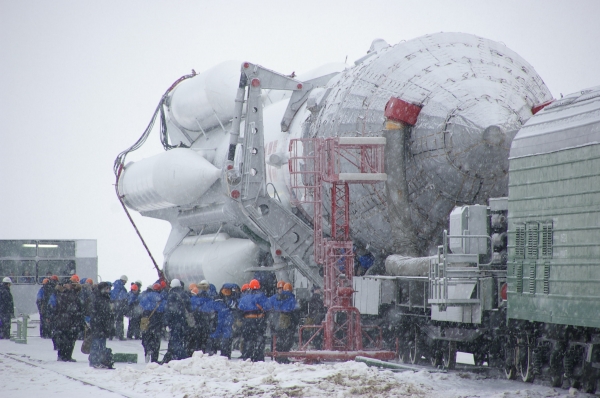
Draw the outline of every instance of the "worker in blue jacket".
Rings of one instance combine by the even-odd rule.
[[[240,299],[238,306],[243,313],[243,320],[242,333],[244,336],[244,345],[242,355],[243,359],[250,359],[254,362],[259,361],[264,361],[264,350],[266,325],[265,313],[265,309],[268,305],[268,300],[264,293],[260,290],[260,282],[254,278],[249,284],[251,292]]]
[[[218,295],[215,299],[208,302],[204,305],[205,312],[215,312],[217,320],[214,332],[210,334],[208,343],[209,355],[216,354],[217,350],[220,350],[221,356],[225,356],[230,359],[232,348],[232,330],[234,319],[232,309],[235,305],[233,300],[231,287],[225,284],[221,289]]]
[[[144,347],[146,363],[151,362],[158,362],[158,358],[159,354],[163,324],[163,315],[166,304],[162,299],[160,292],[162,286],[158,283],[156,283],[140,295],[139,305],[142,307],[142,319],[148,318],[148,325],[146,329],[141,328],[142,336],[142,346]]]
[[[209,354],[210,348],[208,344],[209,335],[214,332],[212,315],[213,313],[210,309],[209,303],[213,301],[210,291],[210,283],[203,279],[197,286],[197,292],[190,298],[191,304],[191,309],[194,316],[196,326],[195,327],[196,336],[193,340],[194,347],[194,351],[202,351]]]
[[[295,323],[292,314],[297,305],[296,299],[292,291],[292,284],[280,280],[277,284],[277,293],[269,298],[267,307],[269,312],[269,321],[273,337],[276,342],[275,347],[276,351],[287,352],[292,348],[295,331]],[[275,358],[278,363],[289,363],[287,358]],[[270,347],[273,349],[273,340]]]
[[[54,290],[53,286],[49,282],[49,278],[43,278],[42,286],[39,290],[36,298],[36,302],[40,317],[40,338],[51,338],[51,329],[48,310],[48,301]]]
[[[124,317],[127,311],[127,306],[128,294],[125,285],[128,279],[126,275],[123,275],[113,283],[112,290],[110,296],[111,302],[115,316],[115,337],[119,338],[119,340],[125,340],[124,329]]]

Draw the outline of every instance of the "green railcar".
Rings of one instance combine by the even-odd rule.
[[[513,141],[509,166],[509,190],[508,217],[509,221],[507,278],[508,282],[508,318],[553,324],[600,328],[600,90],[595,89],[572,95],[550,105],[523,127]]]

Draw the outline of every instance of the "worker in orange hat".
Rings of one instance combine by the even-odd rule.
[[[268,307],[268,300],[264,293],[260,290],[260,282],[254,278],[249,284],[251,292],[240,299],[238,306],[243,313],[243,319],[242,334],[244,337],[244,349],[241,355],[243,359],[250,359],[254,362],[259,361],[264,361],[264,350],[266,325],[265,312]]]
[[[292,292],[293,288],[291,284],[284,281],[279,281],[277,285],[277,293],[268,299],[269,323],[273,338],[271,342],[271,349],[275,348],[277,351],[286,352],[290,350],[293,344],[293,338],[296,325],[294,314],[297,306],[296,298]],[[276,361],[280,363],[289,363],[288,358],[282,358],[276,357]],[[276,341],[275,347],[273,347],[273,341]]]
[[[139,305],[140,296],[140,292],[138,284],[136,282],[132,282],[130,286],[130,291],[128,292],[127,313],[129,320],[127,331],[127,339],[140,339],[141,335],[140,324],[143,310]]]
[[[80,299],[81,286],[79,282],[79,277],[75,274],[70,277],[68,282],[56,287],[56,305],[54,315],[54,336],[58,353],[58,361],[69,362],[76,362],[72,357],[73,351],[78,334],[84,327],[84,309],[83,304]]]
[[[50,323],[50,319],[48,311],[48,301],[50,297],[54,291],[54,289],[50,282],[49,278],[44,278],[42,282],[42,286],[39,290],[37,294],[36,301],[37,306],[40,317],[40,338],[52,338],[52,332]]]

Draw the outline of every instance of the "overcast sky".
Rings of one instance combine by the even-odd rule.
[[[324,63],[348,59],[349,64],[366,53],[373,38],[383,38],[391,44],[440,31],[469,33],[502,42],[532,64],[555,97],[600,84],[600,43],[600,1],[448,1],[326,1],[124,1],[52,1],[0,0],[0,239],[56,239],[85,238],[98,240],[99,272],[104,280],[114,280],[124,273],[147,284],[156,278],[153,266],[116,198],[112,165],[117,154],[134,143],[143,132],[163,92],[179,77],[194,69],[199,73],[227,59],[247,60],[283,73],[304,72]],[[160,265],[170,224],[133,214]],[[143,150],[127,159],[134,160],[162,151],[156,130]]]

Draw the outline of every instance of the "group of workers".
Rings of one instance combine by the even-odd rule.
[[[72,355],[76,340],[86,338],[91,341],[89,360],[90,367],[112,369],[112,353],[106,346],[106,339],[141,339],[147,361],[165,363],[171,360],[188,358],[197,350],[213,355],[220,351],[220,355],[231,358],[233,338],[239,338],[242,359],[264,362],[265,336],[268,327],[275,338],[277,351],[287,351],[292,347],[298,320],[297,313],[297,304],[291,284],[283,281],[277,282],[277,292],[269,298],[265,295],[258,280],[254,279],[240,287],[233,283],[225,283],[218,292],[215,286],[204,280],[197,284],[192,283],[186,287],[179,279],[172,279],[169,285],[165,280],[159,280],[141,293],[141,281],[132,282],[129,291],[125,288],[128,278],[124,275],[114,283],[106,282],[94,283],[91,278],[79,278],[77,274],[61,281],[57,275],[49,275],[43,281],[36,300],[40,316],[40,337],[52,339],[59,361],[74,362]],[[10,290],[11,280],[7,276],[0,287],[0,338],[10,338],[10,319],[14,317],[14,307]],[[159,357],[161,338],[167,335],[168,339],[168,349],[160,362]],[[130,318],[126,336],[124,332],[124,316]]]
[[[221,355],[231,358],[232,344],[234,337],[241,337],[240,349],[242,358],[257,361],[264,361],[265,335],[266,329],[270,320],[272,334],[277,336],[277,350],[288,350],[293,343],[293,336],[296,325],[293,314],[297,306],[291,284],[280,281],[277,285],[277,293],[268,298],[261,289],[260,282],[254,279],[240,288],[237,284],[225,283],[218,292],[215,286],[204,280],[197,284],[192,283],[186,289],[180,280],[173,278],[168,289],[165,283],[156,283],[139,295],[139,305],[142,311],[141,315],[142,343],[145,350],[146,361],[158,362],[160,343],[163,327],[168,328],[169,336],[168,349],[160,363],[190,357],[194,351],[202,351],[211,355],[216,354],[219,350]]]

